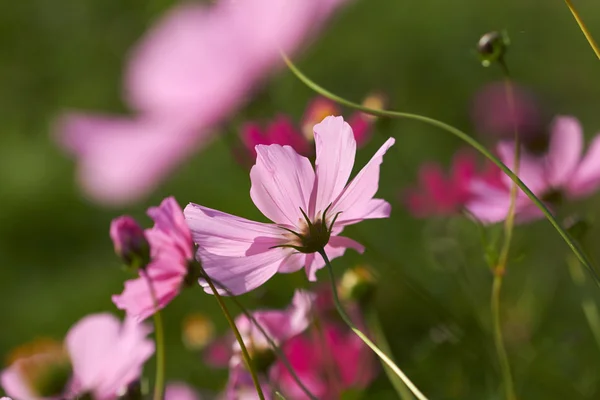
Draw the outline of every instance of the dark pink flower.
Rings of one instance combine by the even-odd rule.
[[[129,216],[122,216],[112,220],[110,228],[110,236],[113,242],[116,254],[122,258],[127,265],[137,264],[136,267],[143,267],[149,262],[149,245],[143,230],[135,220]]]
[[[245,124],[242,128],[242,140],[247,149],[252,155],[252,160],[256,160],[256,152],[255,147],[258,145],[268,145],[272,144],[287,145],[291,146],[297,153],[304,155],[309,155],[311,149],[307,140],[296,128],[288,116],[279,115],[264,129],[256,123],[250,122]]]
[[[388,139],[352,181],[348,182],[354,163],[356,144],[351,128],[341,117],[329,117],[314,127],[316,147],[316,172],[308,159],[299,155],[290,146],[257,146],[257,160],[250,173],[252,184],[250,195],[261,212],[274,223],[259,223],[194,204],[188,204],[184,213],[198,247],[197,255],[208,275],[228,288],[235,294],[245,293],[261,285],[278,272],[287,273],[296,271],[304,267],[310,280],[316,280],[316,271],[324,266],[322,258],[314,253],[323,246],[330,259],[342,256],[348,247],[363,252],[363,246],[348,238],[339,236],[344,227],[368,219],[388,217],[392,208],[386,201],[374,198],[379,183],[379,171],[385,152],[395,143],[393,138]]]
[[[190,232],[183,215],[181,209],[173,197],[167,197],[159,207],[153,207],[148,210],[148,214],[155,222],[154,227],[145,231],[146,236],[150,245],[150,263],[144,268],[140,270],[140,277],[126,282],[124,292],[120,295],[115,295],[111,298],[117,307],[126,311],[128,315],[141,321],[154,313],[155,307],[149,285],[149,281],[151,281],[159,310],[164,308],[181,290],[190,271],[189,264],[193,257],[193,245]]]

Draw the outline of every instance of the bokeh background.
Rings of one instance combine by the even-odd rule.
[[[44,335],[60,339],[71,325],[86,314],[106,310],[117,313],[109,295],[120,292],[126,275],[115,256],[107,233],[111,218],[127,212],[150,224],[143,212],[167,195],[175,195],[182,206],[191,201],[253,219],[263,218],[249,200],[249,173],[237,164],[222,136],[192,158],[145,201],[124,209],[104,209],[83,198],[74,180],[74,164],[52,142],[51,125],[59,113],[67,109],[89,109],[118,112],[126,110],[120,100],[121,73],[128,49],[172,2],[107,0],[69,1],[30,0],[0,2],[0,322],[0,358],[17,345]],[[502,79],[498,68],[482,68],[473,51],[481,34],[494,29],[507,29],[512,41],[507,60],[516,81],[538,93],[548,115],[569,113],[580,118],[588,138],[600,130],[600,66],[561,0],[447,1],[423,0],[356,0],[337,13],[320,36],[295,58],[301,68],[316,81],[339,94],[358,101],[375,89],[387,94],[391,108],[435,117],[465,130],[491,145],[494,139],[474,130],[469,111],[474,94],[485,84]],[[418,220],[411,216],[399,198],[404,188],[415,182],[419,165],[428,159],[447,164],[462,144],[441,130],[406,120],[379,120],[373,141],[359,152],[357,165],[362,165],[388,135],[398,139],[384,161],[379,195],[394,204],[390,220],[368,221],[348,229],[348,235],[368,245],[364,257],[351,253],[333,262],[338,273],[355,264],[370,264],[380,277],[376,306],[399,365],[431,399],[500,399],[500,379],[490,327],[489,296],[492,277],[486,265],[477,226],[461,217]],[[502,300],[505,337],[520,399],[600,399],[600,350],[580,308],[583,296],[600,302],[600,293],[589,284],[574,285],[566,262],[570,252],[546,220],[517,228]],[[206,313],[222,333],[226,324],[213,299],[194,287],[175,300],[165,312],[168,348],[167,377],[193,383],[198,389],[220,390],[226,379],[226,371],[212,370],[203,364],[198,353],[187,350],[182,341],[182,320],[191,312]],[[248,118],[266,121],[283,112],[298,120],[314,94],[284,68],[261,85],[249,105],[229,121],[223,131],[232,131]],[[288,302],[295,286],[307,284],[302,273],[274,278],[262,288],[241,298],[247,306],[282,306]],[[600,36],[600,4],[590,1],[575,2],[592,30]],[[561,211],[561,218],[576,212],[593,220],[599,210],[597,196]],[[383,374],[362,398],[396,398]],[[592,225],[588,249],[593,259],[599,260],[598,229]]]

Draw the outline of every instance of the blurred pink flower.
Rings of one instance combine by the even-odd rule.
[[[145,337],[151,332],[150,328],[129,318],[122,323],[116,318],[109,314],[95,314],[84,318],[71,328],[67,335],[65,341],[73,366],[73,388],[77,394],[92,393],[95,400],[114,400],[126,386],[140,377],[144,363],[149,359],[154,352],[154,342]]]
[[[503,139],[513,139],[515,123],[521,138],[525,142],[535,140],[542,130],[542,114],[537,101],[533,93],[523,87],[513,83],[514,107],[514,112],[507,100],[505,82],[496,82],[487,85],[478,91],[474,98],[471,110],[471,114],[476,130],[481,133],[490,134]]]
[[[157,207],[148,208],[148,214],[155,222],[154,227],[144,231],[150,245],[150,263],[144,268],[140,269],[140,277],[136,279],[127,281],[123,293],[119,295],[113,295],[112,300],[118,308],[126,311],[128,316],[139,320],[143,320],[154,313],[155,307],[149,287],[149,281],[151,281],[156,297],[158,308],[162,309],[175,297],[179,294],[190,272],[189,263],[193,258],[193,245],[190,231],[185,221],[181,208],[173,197],[168,197]]]
[[[363,252],[363,246],[353,240],[339,235],[344,227],[368,219],[389,217],[391,207],[385,200],[373,198],[378,188],[380,164],[387,149],[393,145],[395,139],[389,138],[352,181],[348,182],[354,163],[356,144],[351,128],[341,117],[328,117],[314,128],[316,147],[316,172],[308,159],[299,155],[290,146],[257,146],[257,161],[250,173],[252,184],[250,195],[256,207],[275,224],[258,223],[191,203],[183,210],[194,240],[199,246],[197,255],[208,275],[228,288],[235,294],[245,293],[260,286],[278,272],[287,273],[305,268],[309,280],[316,281],[316,271],[324,266],[323,260],[314,253],[323,246],[330,259],[341,256],[348,247]]]
[[[123,259],[127,265],[138,262],[138,268],[145,266],[149,257],[149,245],[145,236],[144,232],[137,222],[131,216],[122,216],[112,220],[109,233],[114,245],[115,253]]]
[[[493,185],[500,178],[491,173],[495,169],[491,166],[478,174],[476,160],[471,152],[461,151],[454,156],[450,173],[447,178],[441,166],[434,163],[428,163],[421,166],[419,173],[419,186],[408,189],[405,195],[405,200],[408,208],[414,216],[421,218],[436,215],[449,215],[460,212],[471,197],[471,185],[473,180],[478,177]]]
[[[344,0],[248,0],[239,2],[221,1],[211,6],[188,3],[177,6],[159,21],[132,51],[125,73],[124,96],[128,105],[135,112],[135,116],[100,115],[74,112],[68,113],[59,120],[57,128],[58,142],[79,160],[78,178],[87,195],[99,202],[116,205],[134,201],[148,193],[180,163],[209,141],[217,124],[242,105],[253,87],[279,63],[280,51],[291,52],[298,47],[306,36],[316,32],[326,19]]]
[[[581,126],[575,118],[562,116],[555,119],[551,128],[548,152],[541,156],[532,155],[521,149],[519,168],[519,177],[538,197],[552,207],[560,204],[563,199],[578,199],[589,195],[600,188],[600,134],[593,139],[585,156],[582,154],[584,137]],[[474,181],[472,191],[475,195],[467,207],[471,213],[481,220],[490,223],[498,222],[506,218],[510,201],[509,189],[512,182],[509,177],[502,174],[503,187],[490,187],[486,182]],[[526,196],[523,192],[518,191],[516,212],[518,220],[522,222],[540,218],[544,215]],[[514,142],[503,142],[498,145],[498,152],[503,162],[512,169],[514,164]]]
[[[256,152],[255,147],[258,145],[267,145],[274,144],[291,146],[296,152],[302,155],[308,156],[311,150],[308,142],[304,136],[298,131],[290,119],[284,115],[279,115],[269,124],[266,129],[262,129],[257,123],[249,122],[244,125],[241,132],[242,140],[247,149],[252,155],[252,160],[256,160]]]
[[[164,400],[200,400],[200,396],[196,392],[195,390],[186,384],[181,382],[172,382],[166,385],[164,396]]]
[[[225,392],[221,398],[224,400],[260,400],[250,374],[243,366],[238,364],[230,369],[229,378],[225,391]],[[266,378],[262,374],[259,378],[259,383],[264,396],[265,400],[270,400],[275,399],[273,391]]]

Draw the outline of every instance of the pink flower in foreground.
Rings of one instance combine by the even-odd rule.
[[[193,245],[190,231],[186,223],[181,209],[173,197],[167,197],[159,207],[148,208],[148,214],[155,222],[154,227],[144,231],[150,245],[150,263],[140,270],[140,277],[126,282],[124,292],[120,295],[115,295],[111,298],[117,307],[126,311],[128,316],[139,320],[143,320],[154,313],[155,308],[148,281],[151,281],[156,297],[158,308],[162,309],[174,298],[178,295],[189,275],[194,273],[190,269],[190,262],[193,258]]]
[[[143,365],[154,352],[154,343],[146,337],[151,330],[146,325],[141,325],[128,318],[122,323],[115,317],[109,314],[95,314],[83,318],[70,329],[65,339],[64,346],[59,344],[36,346],[28,354],[24,354],[3,371],[0,379],[4,390],[16,400],[57,399],[70,399],[89,394],[96,400],[116,400],[130,384],[140,377]]]
[[[420,168],[419,175],[419,186],[407,190],[405,201],[412,214],[420,218],[435,215],[448,215],[460,212],[472,196],[471,191],[472,181],[476,178],[482,179],[492,185],[500,179],[493,174],[494,168],[489,168],[481,173],[477,173],[477,164],[473,155],[469,152],[458,152],[453,159],[450,175],[446,177],[441,167],[434,163],[427,163]]]
[[[299,155],[290,146],[257,146],[257,160],[250,173],[252,184],[250,195],[256,206],[273,224],[255,222],[191,203],[183,210],[194,240],[199,245],[197,255],[208,275],[236,294],[248,292],[263,284],[277,272],[290,273],[305,267],[309,280],[316,281],[316,271],[324,266],[324,261],[315,253],[323,248],[330,259],[341,256],[348,247],[362,252],[365,247],[350,239],[339,235],[344,227],[368,219],[389,217],[391,207],[385,200],[373,198],[378,188],[380,164],[386,151],[393,145],[395,139],[389,138],[361,171],[348,183],[354,163],[356,144],[351,128],[341,117],[328,117],[314,128],[316,151],[316,166],[314,171],[308,159]]]
[[[565,199],[579,199],[597,191],[600,186],[600,135],[594,138],[586,155],[582,156],[583,144],[583,133],[580,123],[573,117],[557,117],[551,128],[548,152],[542,156],[534,156],[521,149],[518,175],[534,194],[550,206],[557,206]],[[467,206],[470,212],[482,221],[490,223],[498,222],[506,218],[510,202],[510,187],[512,182],[508,176],[502,175],[504,185],[500,187],[490,187],[486,182],[474,181],[472,189],[474,197]],[[517,198],[517,218],[523,222],[542,217],[542,213],[526,196],[523,192],[519,190]],[[514,164],[514,143],[504,142],[499,144],[498,151],[503,162],[512,169]]]
[[[300,45],[305,37],[317,31],[326,19],[344,0],[247,0],[238,2],[220,1],[211,6],[192,3],[179,5],[165,15],[132,51],[125,73],[124,94],[126,102],[135,113],[131,116],[106,115],[74,112],[65,114],[59,121],[57,129],[59,144],[79,160],[78,178],[86,193],[93,199],[106,204],[120,204],[133,201],[148,193],[182,161],[210,141],[215,127],[243,104],[254,86],[280,63],[280,50],[290,53]]]

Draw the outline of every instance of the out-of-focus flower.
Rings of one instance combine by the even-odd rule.
[[[88,394],[95,400],[115,400],[129,385],[140,377],[143,365],[154,352],[154,343],[146,337],[151,329],[128,318],[122,323],[115,317],[109,314],[93,314],[84,318],[73,326],[67,334],[64,344],[46,341],[18,351],[14,356],[16,357],[9,367],[3,371],[0,379],[4,390],[16,400],[26,400],[74,398]]]
[[[313,128],[327,117],[333,115],[340,115],[341,113],[340,107],[334,102],[326,98],[319,96],[310,101],[305,111],[301,124],[303,134],[307,141],[312,141],[314,137],[313,134]]]
[[[520,140],[528,147],[536,148],[543,147],[546,136],[543,130],[542,112],[534,94],[525,88],[512,83],[514,102],[512,108],[508,100],[504,82],[495,82],[485,86],[477,92],[472,103],[471,116],[476,129],[480,133],[492,135],[498,138],[510,140],[514,139],[514,128],[518,129]]]
[[[214,336],[214,324],[206,315],[199,313],[195,313],[187,316],[184,320],[182,330],[184,343],[188,349],[195,350],[201,350],[205,348],[208,343],[210,343]]]
[[[142,320],[153,314],[157,306],[161,310],[174,298],[178,295],[184,284],[194,282],[197,277],[192,267],[193,253],[193,245],[191,235],[180,207],[174,197],[167,197],[159,207],[152,207],[148,209],[148,214],[155,222],[154,227],[144,231],[150,245],[150,263],[140,272],[140,277],[126,282],[124,291],[119,295],[115,295],[111,298],[117,307],[126,311],[128,316]],[[156,306],[154,303],[153,294],[156,298]]]
[[[291,146],[297,153],[308,156],[311,150],[308,141],[297,131],[295,126],[289,118],[280,114],[263,130],[259,124],[251,122],[245,124],[242,128],[241,136],[242,140],[248,151],[252,153],[252,160],[256,160],[256,152],[255,147],[258,145],[268,145],[272,144],[287,145]]]
[[[380,164],[386,151],[393,145],[395,139],[389,138],[352,181],[348,182],[354,163],[356,144],[351,128],[341,117],[328,117],[314,128],[316,147],[316,172],[308,159],[297,154],[291,147],[275,145],[256,147],[258,155],[257,160],[250,173],[252,184],[250,195],[256,207],[275,224],[258,223],[191,203],[183,210],[194,240],[199,245],[197,255],[208,275],[236,294],[245,293],[260,286],[278,272],[287,273],[305,268],[309,280],[316,281],[316,271],[324,266],[324,261],[314,253],[323,249],[331,259],[341,256],[348,247],[363,252],[363,246],[353,240],[338,235],[344,227],[367,219],[388,217],[392,208],[385,200],[373,198],[378,188]]]
[[[172,382],[167,385],[165,389],[164,400],[200,400],[201,398],[194,389],[184,383],[180,382]]]
[[[143,268],[147,265],[150,260],[150,247],[146,238],[144,232],[137,222],[131,216],[121,216],[112,221],[110,229],[110,236],[113,242],[116,254],[123,259],[126,265],[134,269]]]
[[[361,303],[370,301],[376,289],[376,279],[370,267],[364,266],[357,266],[346,271],[343,275],[339,283],[339,291],[341,299],[348,301],[355,301]]]
[[[552,207],[559,205],[565,199],[579,199],[597,191],[600,186],[600,135],[594,138],[586,155],[582,156],[583,144],[583,133],[580,123],[573,117],[556,117],[551,129],[548,152],[541,156],[533,155],[522,149],[520,157],[518,176],[536,196]],[[474,180],[472,190],[474,196],[467,206],[468,210],[480,220],[490,223],[498,222],[505,219],[510,205],[510,187],[512,182],[508,176],[502,175],[503,187],[490,187],[488,183]],[[543,217],[541,211],[519,190],[516,202],[516,214],[519,221],[524,222]],[[502,160],[509,168],[514,169],[514,142],[503,142],[498,145],[498,152]]]
[[[243,366],[238,364],[230,369],[229,379],[225,391],[223,398],[225,400],[258,400],[259,398],[254,383],[250,374]],[[259,376],[259,384],[263,393],[265,400],[270,400],[274,399],[274,393],[265,376]]]
[[[72,112],[64,115],[57,124],[58,142],[79,160],[79,180],[85,191],[92,199],[107,204],[120,204],[133,201],[148,193],[182,161],[209,141],[216,126],[245,102],[253,87],[279,63],[281,50],[289,54],[299,46],[305,37],[316,32],[326,19],[344,0],[249,0],[240,2],[220,1],[211,6],[188,3],[175,7],[150,31],[132,51],[125,73],[124,98],[136,115],[130,117]]]
[[[472,196],[470,187],[473,181],[477,176],[494,188],[500,177],[492,172],[496,169],[491,166],[480,173],[477,172],[477,164],[475,158],[470,152],[460,151],[454,157],[450,173],[447,178],[441,166],[434,163],[428,163],[421,166],[419,173],[419,186],[408,189],[405,195],[405,200],[408,208],[414,216],[421,218],[436,215],[449,215],[460,212]]]

